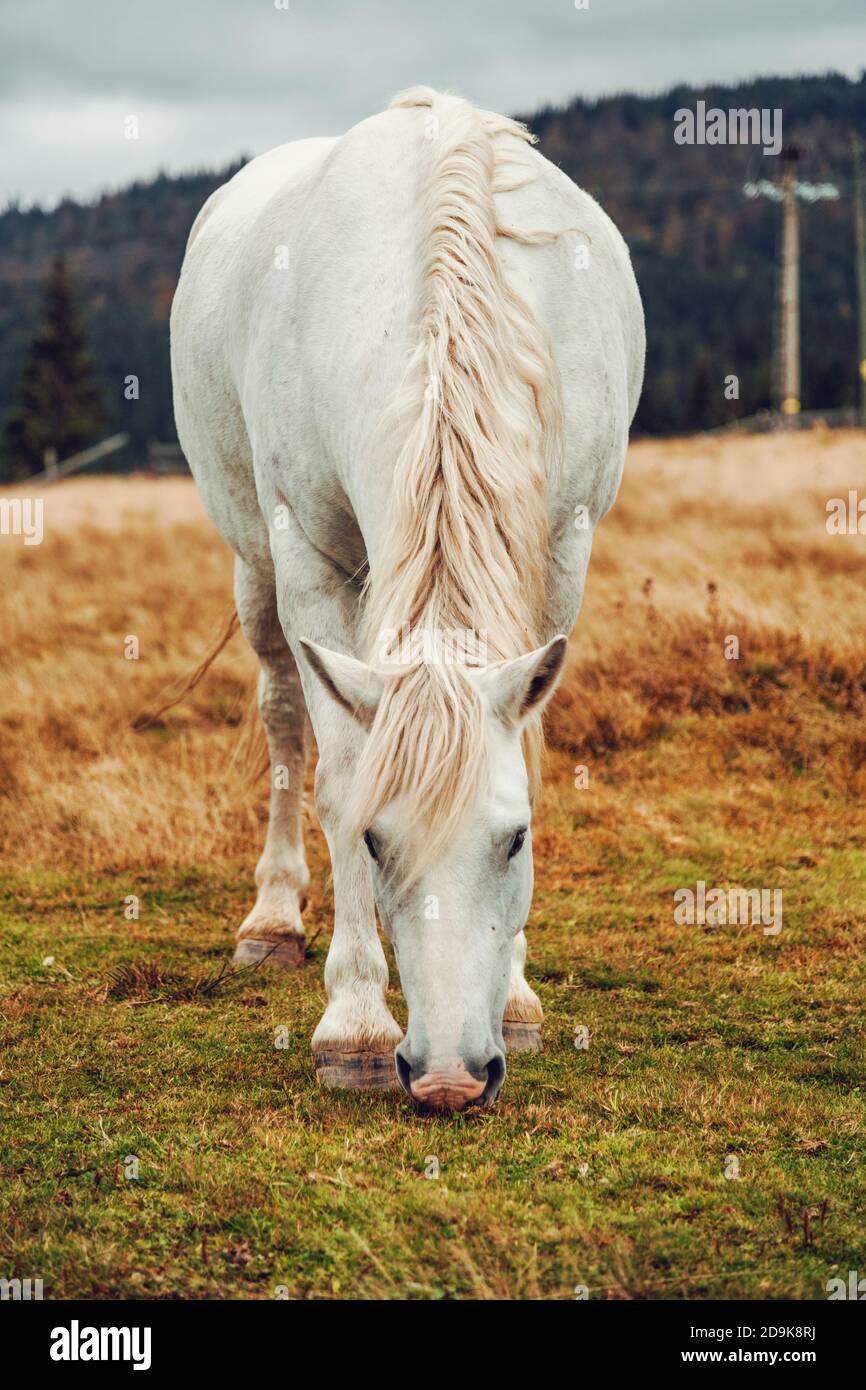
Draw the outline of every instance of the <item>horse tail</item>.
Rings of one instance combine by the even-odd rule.
[[[219,634],[196,667],[182,678],[180,685],[166,687],[159,698],[163,701],[154,708],[140,711],[133,721],[133,730],[138,731],[146,729],[169,710],[182,703],[199,684],[213,663],[239,629],[238,615],[233,607]]]

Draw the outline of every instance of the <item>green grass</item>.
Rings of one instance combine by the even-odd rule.
[[[247,869],[146,878],[38,875],[7,877],[2,894],[0,1275],[43,1278],[46,1297],[272,1297],[353,1298],[573,1298],[576,1284],[594,1297],[823,1298],[828,1277],[866,1268],[864,1123],[863,956],[855,947],[866,904],[863,855],[845,848],[804,866],[797,837],[754,864],[750,842],[727,842],[728,882],[740,864],[753,882],[786,884],[785,928],[775,939],[752,927],[674,927],[670,885],[724,880],[716,869],[724,830],[718,816],[676,863],[647,835],[631,834],[595,876],[541,884],[532,912],[529,975],[546,1009],[545,1054],[513,1058],[496,1108],[453,1117],[419,1115],[402,1095],[339,1095],[317,1088],[308,1040],[324,1005],[322,972],[328,937],[328,883],[319,872],[309,934],[322,929],[300,974],[224,969],[233,930],[252,898]],[[125,921],[122,900],[132,891],[142,897],[139,921]],[[588,1051],[574,1049],[575,1028],[591,1030]],[[124,1176],[127,1155],[138,1158],[138,1180]],[[741,1165],[738,1180],[724,1176],[729,1154]],[[275,1048],[276,1029],[285,1026],[289,1046]],[[439,1179],[424,1177],[432,1156],[439,1164]],[[403,1018],[399,992],[392,990],[391,1009]]]

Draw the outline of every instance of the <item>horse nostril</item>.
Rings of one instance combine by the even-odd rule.
[[[498,1051],[493,1054],[487,1065],[487,1083],[481,1098],[481,1104],[491,1103],[496,1097],[506,1076],[506,1065],[504,1055]]]
[[[398,1079],[406,1094],[412,1097],[411,1084],[411,1077],[412,1071],[411,1064],[403,1054],[399,1044],[395,1051],[395,1061]]]

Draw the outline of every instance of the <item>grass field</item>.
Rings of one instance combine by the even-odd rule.
[[[185,480],[71,480],[46,494],[44,544],[0,537],[0,842],[2,846],[0,1276],[42,1278],[46,1297],[441,1298],[590,1298],[824,1298],[827,1279],[866,1266],[864,1123],[866,616],[863,536],[828,536],[824,504],[865,482],[866,435],[819,432],[635,445],[619,502],[600,530],[566,679],[550,715],[546,789],[535,822],[536,891],[529,927],[529,979],[545,1004],[545,1053],[514,1057],[497,1106],[452,1117],[419,1115],[401,1094],[342,1095],[317,1088],[308,1040],[324,1005],[322,973],[330,931],[330,871],[312,810],[308,840],[312,877],[306,969],[296,974],[230,969],[231,935],[252,902],[252,871],[264,832],[265,784],[246,789],[232,758],[255,666],[237,637],[189,700],[142,733],[132,730],[135,714],[198,659],[230,608],[230,560]],[[673,893],[696,884],[783,890],[784,927],[677,925]],[[392,962],[391,1010],[404,1018]],[[139,638],[140,659],[124,659],[127,636]],[[141,900],[138,918],[124,916],[130,894]],[[588,787],[575,787],[575,765],[588,768]],[[581,1025],[590,1031],[586,1051],[573,1045]],[[739,659],[725,659],[729,637],[739,639]]]

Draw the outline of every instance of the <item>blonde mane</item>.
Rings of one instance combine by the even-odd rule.
[[[560,454],[562,423],[559,379],[546,333],[507,281],[496,250],[498,235],[535,244],[553,240],[557,232],[519,230],[499,224],[494,197],[534,178],[513,138],[528,143],[533,138],[521,124],[474,108],[469,102],[419,87],[397,97],[391,106],[429,108],[419,135],[419,153],[431,162],[421,177],[424,205],[418,336],[396,410],[409,423],[395,469],[383,544],[368,577],[365,599],[367,657],[389,678],[359,766],[354,824],[361,829],[393,798],[407,792],[404,825],[416,865],[433,859],[474,799],[486,769],[483,708],[468,666],[518,656],[539,644],[548,551],[547,479]],[[395,633],[469,634],[467,651],[457,660],[431,659],[428,644],[406,662]],[[541,729],[537,720],[527,736],[527,762],[534,785],[540,757]],[[503,167],[514,160],[523,165],[522,179],[509,179]]]

